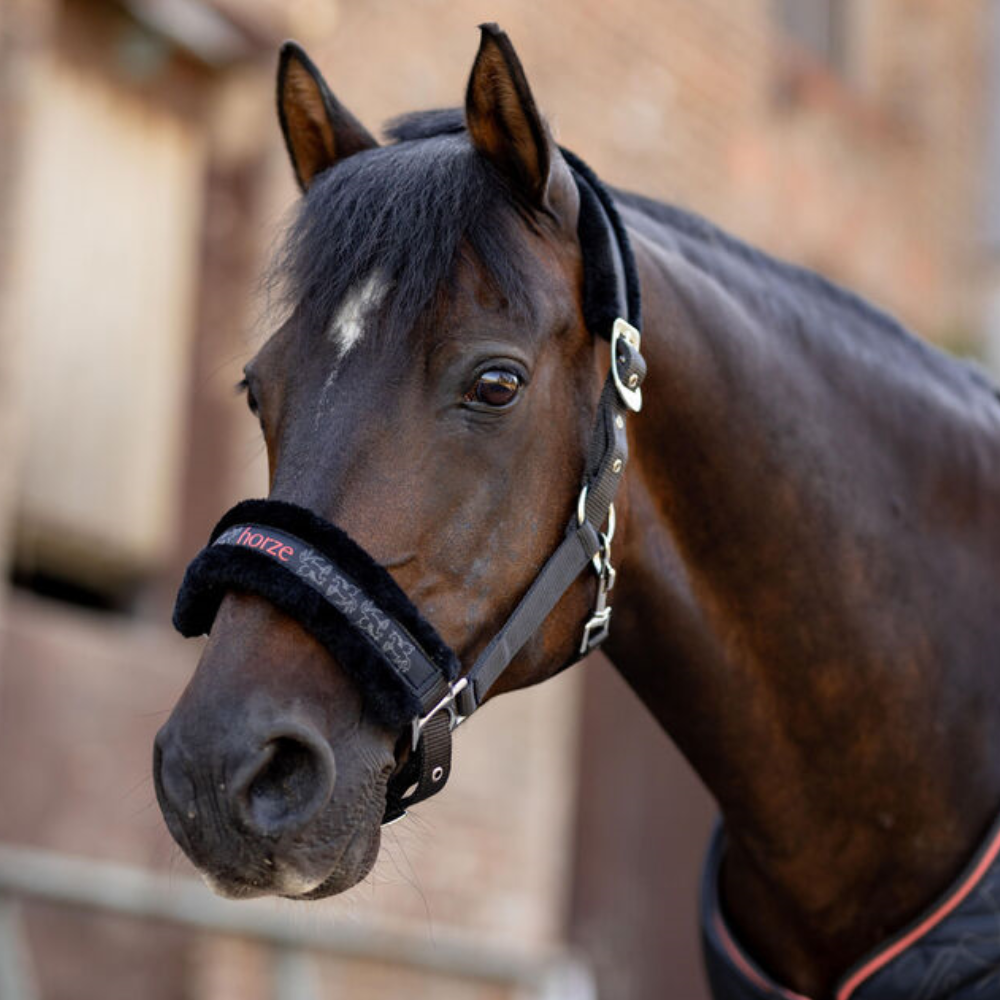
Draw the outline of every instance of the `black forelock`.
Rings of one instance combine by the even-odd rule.
[[[380,312],[378,328],[395,339],[413,327],[446,282],[452,283],[460,259],[470,257],[517,319],[531,315],[523,255],[518,255],[514,233],[518,220],[525,217],[505,181],[466,139],[460,111],[422,112],[395,119],[386,129],[394,143],[353,155],[317,177],[304,197],[272,266],[271,278],[286,305],[299,310],[311,330],[325,329],[346,292],[376,272],[391,286]]]
[[[384,135],[397,142],[413,141],[438,135],[463,133],[466,129],[464,111],[460,108],[445,108],[406,113],[390,119],[383,127]]]

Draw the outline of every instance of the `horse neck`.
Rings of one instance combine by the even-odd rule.
[[[729,840],[723,892],[737,928],[764,964],[794,988],[821,996],[837,973],[934,898],[963,864],[1000,802],[1000,774],[987,755],[1000,697],[981,656],[1000,641],[1000,622],[989,561],[955,556],[944,520],[981,513],[980,486],[964,473],[962,435],[902,381],[880,384],[879,368],[860,358],[855,344],[887,334],[869,330],[855,343],[833,330],[809,331],[801,316],[772,324],[761,322],[756,304],[653,240],[647,224],[634,237],[644,296],[645,409],[635,420],[609,657],[692,763],[721,805]],[[941,477],[966,507],[948,511],[925,496],[921,461],[941,461]],[[975,625],[975,643],[944,627],[952,611]],[[960,571],[965,592],[944,596],[937,581]],[[864,399],[893,392],[893,405],[875,411]],[[900,447],[910,434],[920,435],[921,449]],[[890,338],[885,353],[910,350]],[[1000,552],[994,533],[992,565]]]

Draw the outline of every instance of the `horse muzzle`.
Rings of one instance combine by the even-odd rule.
[[[269,894],[299,897],[315,892],[323,883],[331,883],[330,891],[338,891],[364,877],[377,849],[379,812],[376,806],[371,823],[360,823],[345,835],[337,836],[324,817],[334,800],[338,774],[332,747],[314,723],[292,711],[284,710],[250,716],[235,711],[194,733],[184,712],[175,713],[157,735],[154,750],[154,779],[157,797],[170,832],[213,889],[221,895],[238,898]],[[359,814],[373,810],[354,807]]]

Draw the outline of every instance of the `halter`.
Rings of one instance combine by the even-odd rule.
[[[597,595],[591,615],[583,625],[576,659],[596,649],[608,636],[612,609],[607,600],[616,579],[610,550],[615,528],[614,500],[628,460],[626,417],[642,406],[641,386],[647,368],[640,352],[640,293],[630,242],[611,198],[591,170],[570,151],[561,150],[575,177],[580,196],[578,234],[583,253],[583,312],[589,331],[610,341],[610,367],[598,405],[580,495],[561,544],[547,560],[507,620],[464,675],[458,658],[385,570],[339,528],[299,505],[269,500],[242,501],[223,516],[207,544],[188,567],[175,605],[174,624],[185,637],[209,633],[224,595],[232,589],[259,594],[298,621],[348,670],[361,689],[372,712],[384,723],[403,732],[409,726],[410,754],[402,768],[389,779],[384,824],[400,819],[411,806],[443,789],[451,769],[451,732],[478,708],[487,692],[589,563],[597,576]]]

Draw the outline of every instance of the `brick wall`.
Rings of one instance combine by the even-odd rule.
[[[970,321],[976,257],[975,224],[980,185],[983,1],[873,0],[853,4],[849,32],[850,68],[845,78],[792,51],[781,35],[769,0],[689,3],[684,0],[639,0],[614,6],[595,1],[532,4],[515,0],[456,3],[430,0],[419,4],[341,4],[327,35],[314,38],[312,48],[336,93],[372,127],[403,109],[459,104],[477,41],[476,22],[496,19],[512,36],[537,97],[564,143],[586,158],[608,181],[692,208],[763,248],[820,270],[882,303],[930,336],[947,337]]]

